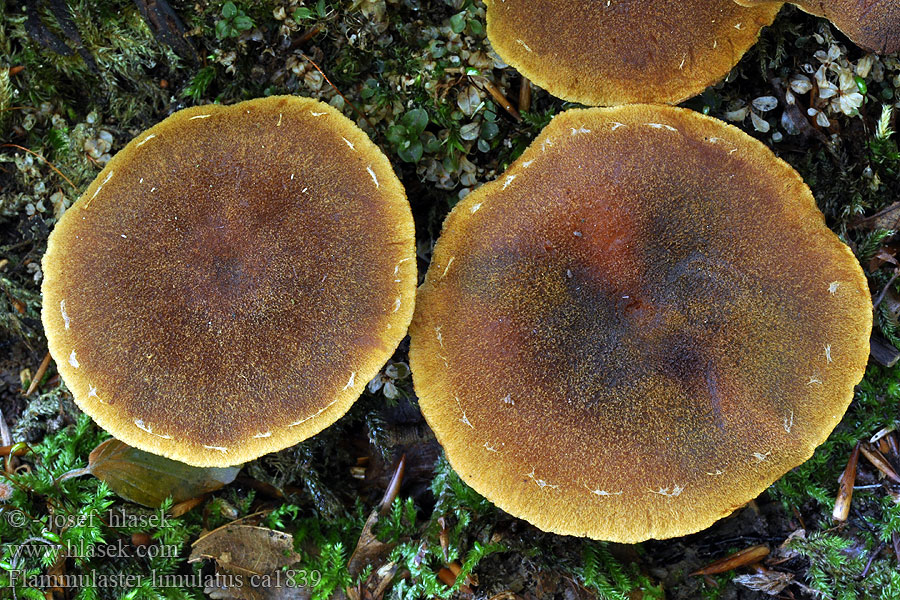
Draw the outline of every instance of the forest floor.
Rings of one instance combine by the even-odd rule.
[[[57,478],[87,464],[88,454],[108,436],[78,411],[52,365],[39,372],[47,348],[40,320],[40,262],[51,227],[115,152],[143,130],[183,107],[212,102],[227,104],[277,93],[320,97],[357,122],[388,155],[407,191],[416,223],[420,281],[444,217],[462,196],[505,170],[555,114],[571,106],[535,87],[528,107],[515,116],[490,90],[498,90],[516,107],[523,79],[491,52],[484,31],[485,6],[474,0],[171,0],[167,3],[121,0],[0,0],[0,408],[9,431],[4,454],[18,454],[0,477],[0,597],[57,598],[182,598],[472,597],[497,599],[660,598],[680,599],[849,598],[900,599],[900,491],[861,457],[847,523],[832,521],[839,480],[855,445],[900,421],[900,368],[872,362],[843,421],[809,461],[790,472],[750,504],[704,531],[672,540],[622,546],[548,534],[495,508],[457,478],[418,411],[407,366],[406,342],[345,418],[305,443],[246,465],[234,481],[196,503],[164,503],[160,513],[125,502],[96,477]],[[730,122],[766,144],[799,171],[814,193],[830,227],[856,252],[876,299],[875,334],[886,349],[900,345],[900,288],[897,284],[900,166],[896,130],[900,103],[900,57],[866,54],[822,20],[787,6],[728,77],[683,105]],[[225,585],[212,577],[236,573],[217,549],[205,549],[206,560],[188,560],[204,532],[238,521],[287,534],[287,546],[261,541],[244,529],[242,542],[254,555],[272,557],[272,573],[286,566],[292,587]],[[760,545],[772,550],[763,563],[706,576],[690,574],[731,553]],[[406,457],[403,484],[373,530],[365,522],[384,494],[401,455]],[[23,576],[94,574],[78,586],[28,586]],[[92,547],[119,543],[120,554],[76,556],[59,549],[62,541]],[[109,523],[110,510],[139,517],[120,527]],[[135,557],[135,548],[175,549],[171,554]],[[887,458],[898,469],[896,446],[886,445]],[[832,99],[818,92],[827,86],[838,90]],[[22,545],[45,548],[30,556]],[[146,7],[152,30],[137,7]]]

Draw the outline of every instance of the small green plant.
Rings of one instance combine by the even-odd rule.
[[[871,152],[873,161],[884,168],[890,175],[894,176],[900,173],[900,150],[896,141],[893,137],[894,131],[889,127],[893,110],[890,104],[883,105],[882,113],[877,123],[874,137],[869,142],[869,148]]]
[[[403,161],[410,163],[417,163],[422,157],[424,152],[435,153],[440,147],[440,141],[432,134],[428,134],[425,130],[429,122],[428,113],[423,109],[417,108],[409,111],[402,116],[399,122],[389,128],[386,136],[389,142],[393,144],[398,155]]]
[[[450,17],[450,26],[452,31],[458,34],[466,32],[474,36],[481,36],[484,32],[484,27],[481,20],[473,17],[468,9],[455,14]]]
[[[485,153],[490,151],[495,147],[498,142],[497,137],[500,131],[499,127],[497,123],[498,117],[493,103],[486,103],[486,107],[483,113],[483,118],[471,122],[461,126],[459,130],[459,136],[462,141],[475,141],[479,151]]]
[[[651,583],[649,578],[639,572],[634,564],[627,569],[611,555],[605,543],[585,541],[583,546],[582,553],[582,565],[572,571],[585,587],[597,593],[602,600],[628,600],[634,591],[639,590],[643,593],[643,598],[652,599],[661,599],[665,597],[662,587]]]
[[[324,19],[327,15],[327,9],[325,0],[318,0],[313,10],[306,7],[299,7],[294,10],[292,14],[293,19],[298,22],[309,19]]]
[[[182,97],[191,98],[195,103],[199,103],[206,93],[207,90],[216,76],[215,66],[208,65],[199,69],[182,93]]]
[[[221,12],[222,19],[217,21],[215,27],[216,37],[220,40],[228,38],[237,37],[244,31],[251,29],[254,25],[252,19],[242,10],[236,7],[234,3],[229,1],[223,4]]]
[[[188,593],[154,588],[153,577],[174,573],[186,566],[187,542],[200,531],[199,517],[195,515],[179,519],[168,517],[171,500],[154,512],[119,502],[104,482],[94,478],[75,478],[60,480],[60,475],[85,465],[89,452],[107,436],[85,415],[80,415],[76,424],[47,437],[24,458],[32,467],[10,475],[0,471],[0,485],[7,494],[0,510],[0,590],[13,590],[18,598],[43,598],[43,582],[52,581],[53,568],[62,561],[68,564],[64,574],[79,582],[77,600],[89,600],[103,595],[105,576],[129,577],[129,596],[152,599],[193,597]],[[138,560],[130,537],[136,533],[150,534],[154,550]],[[129,557],[129,560],[110,560],[116,557]]]
[[[886,241],[895,235],[897,231],[884,229],[876,229],[866,236],[866,237],[861,243],[857,245],[857,257],[861,263],[865,264],[868,261],[879,251]]]
[[[343,590],[354,583],[347,567],[347,562],[366,520],[365,508],[358,502],[353,513],[341,515],[338,519],[327,520],[316,517],[306,517],[299,519],[293,519],[300,511],[299,507],[287,504],[274,510],[267,519],[268,523],[281,529],[293,530],[294,543],[295,549],[302,557],[298,564],[299,569],[294,569],[300,578],[293,582],[298,586],[305,586],[311,583],[310,590],[312,600],[327,600],[338,590]],[[312,573],[316,574],[312,579],[307,576]]]
[[[390,543],[395,543],[399,542],[401,538],[411,535],[415,532],[415,527],[417,512],[413,498],[407,498],[404,500],[398,497],[394,501],[388,514],[380,519],[377,526],[377,535],[380,540]]]

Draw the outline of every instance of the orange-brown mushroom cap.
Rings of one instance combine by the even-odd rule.
[[[112,435],[135,447],[198,466],[228,466],[286,447],[315,434],[344,414],[404,337],[413,310],[416,279],[413,220],[403,189],[386,158],[359,128],[332,107],[308,98],[272,97],[226,106],[203,106],[182,110],[136,137],[112,159],[52,231],[43,261],[43,320],[52,356],[79,406]]]
[[[411,332],[410,366],[422,410],[455,469],[465,481],[503,509],[548,531],[625,542],[671,537],[701,530],[756,496],[783,473],[806,460],[840,420],[865,369],[872,316],[866,281],[854,255],[826,226],[810,192],[797,173],[762,144],[733,127],[691,111],[671,107],[636,105],[609,109],[570,110],[557,116],[503,175],[467,196],[447,217],[424,284],[420,287]]]
[[[791,0],[792,4],[813,15],[827,18],[856,44],[863,48],[881,54],[888,54],[900,52],[900,0]],[[766,4],[782,4],[781,0],[735,0],[740,6],[755,7]]]
[[[751,8],[739,7],[731,0],[615,0],[611,2],[594,0],[489,0],[487,14],[487,31],[490,42],[502,59],[550,93],[566,100],[592,105],[614,105],[638,102],[678,103],[699,93],[725,76],[755,42],[762,27],[772,23],[781,5],[767,5]]]

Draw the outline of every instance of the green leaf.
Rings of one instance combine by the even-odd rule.
[[[423,109],[417,108],[405,113],[401,120],[401,124],[406,128],[410,135],[410,137],[417,137],[423,132],[429,121],[428,113]]]
[[[243,14],[241,14],[236,17],[235,18],[233,23],[235,28],[240,31],[248,30],[252,28],[254,24],[251,18]]]
[[[295,21],[299,21],[304,19],[308,19],[312,18],[313,14],[311,10],[305,7],[300,7],[295,10],[292,15]]]
[[[432,40],[429,49],[432,55],[436,59],[441,58],[446,55],[447,50],[445,45],[441,42],[436,40]]]
[[[425,152],[431,154],[435,153],[439,151],[442,143],[435,135],[430,132],[425,132],[423,136],[424,138],[424,146]]]
[[[237,9],[234,3],[229,1],[223,4],[221,14],[226,19],[230,19],[234,17],[237,13]]]
[[[388,128],[386,135],[387,140],[393,144],[398,145],[404,141],[406,137],[406,130],[403,126],[399,125],[393,125]]]
[[[224,39],[230,36],[231,28],[228,22],[224,20],[220,20],[216,22],[215,29],[217,39]]]
[[[466,12],[461,12],[454,15],[450,18],[450,24],[451,30],[455,33],[459,34],[465,29],[466,23]]]
[[[110,439],[96,447],[89,456],[88,472],[104,482],[117,494],[126,500],[149,507],[159,507],[166,498],[171,496],[176,503],[219,489],[235,479],[241,467],[215,468],[195,467],[133,448],[115,439]]]
[[[413,163],[417,163],[422,158],[423,152],[423,144],[417,140],[410,143],[407,147],[401,148],[398,151],[399,157],[406,162]]]
[[[499,127],[496,123],[492,122],[486,122],[482,124],[481,133],[481,138],[487,140],[492,140],[498,135],[499,131]]]

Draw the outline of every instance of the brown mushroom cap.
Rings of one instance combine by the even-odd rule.
[[[900,0],[792,0],[791,2],[806,12],[816,16],[827,18],[856,44],[865,49],[881,54],[889,54],[900,52]],[[782,0],[734,0],[740,5],[748,7],[756,7],[767,4],[782,5]]]
[[[489,0],[487,14],[487,32],[492,46],[505,61],[552,94],[566,100],[593,105],[613,105],[638,102],[678,103],[699,93],[725,76],[755,42],[762,27],[772,23],[781,5],[765,5],[750,9],[738,6],[731,0],[631,0],[627,2],[587,0]]]
[[[840,420],[866,365],[872,316],[866,280],[853,254],[826,226],[810,192],[798,174],[763,145],[736,128],[682,108],[636,105],[607,109],[571,110],[557,116],[504,175],[467,196],[448,216],[424,284],[420,287],[411,332],[410,361],[421,407],[451,463],[465,481],[503,509],[548,531],[623,542],[678,536],[703,529],[755,497],[783,473],[806,460]]]
[[[283,96],[248,101],[231,106],[203,106],[182,110],[136,137],[111,160],[53,230],[43,262],[43,320],[52,356],[79,406],[115,437],[135,447],[194,465],[221,466],[234,465],[294,444],[322,430],[345,413],[403,338],[413,311],[416,277],[413,222],[405,193],[388,160],[359,128],[333,108],[315,100]]]

